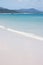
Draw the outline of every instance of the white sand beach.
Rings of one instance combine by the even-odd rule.
[[[43,65],[43,40],[41,41],[42,40],[37,40],[29,37],[25,37],[25,36],[15,33],[9,31],[3,30],[0,29],[0,65]]]

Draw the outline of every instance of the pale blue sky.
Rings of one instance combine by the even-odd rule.
[[[15,9],[28,8],[35,8],[41,10],[43,10],[43,0],[0,0],[0,7],[3,7],[11,9]]]

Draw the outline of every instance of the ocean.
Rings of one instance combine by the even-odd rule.
[[[31,33],[29,34],[36,35],[42,37],[43,37],[43,14],[0,14],[0,27],[5,26],[7,28],[8,28],[18,31],[26,33]]]

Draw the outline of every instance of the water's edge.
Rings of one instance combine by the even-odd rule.
[[[4,26],[0,25],[0,29],[6,30],[11,32],[16,33],[22,35],[26,37],[28,37],[39,40],[43,41],[43,37],[38,36],[34,34],[30,33],[23,32],[19,31],[9,28],[8,28]]]

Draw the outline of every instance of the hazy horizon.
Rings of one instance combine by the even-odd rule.
[[[40,10],[42,10],[43,12],[43,1],[41,0],[1,0],[0,3],[0,7],[2,7],[10,9],[25,9],[34,8]]]

